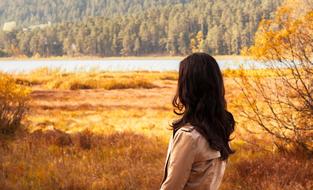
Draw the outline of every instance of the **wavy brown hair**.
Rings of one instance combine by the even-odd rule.
[[[234,130],[235,122],[232,114],[227,109],[227,104],[225,98],[225,92],[223,79],[221,71],[215,59],[211,56],[205,53],[195,53],[180,61],[178,84],[177,92],[173,100],[174,113],[182,117],[171,124],[174,132],[187,123],[189,123],[194,126],[196,130],[204,136],[208,142],[211,148],[220,151],[222,160],[226,160],[234,151],[229,147],[230,135]]]

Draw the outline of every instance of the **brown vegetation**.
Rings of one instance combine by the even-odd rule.
[[[174,80],[176,73],[141,72],[127,73],[109,73],[93,72],[72,74],[46,70],[47,75],[42,71],[28,75],[17,75],[13,78],[33,82],[32,87],[30,110],[23,122],[28,132],[17,133],[15,140],[1,140],[0,147],[0,186],[6,189],[113,189],[158,189],[161,180],[168,139],[171,133],[167,128],[175,116],[172,112],[171,100],[175,92],[176,84]],[[294,185],[295,189],[307,189],[312,187],[312,162],[304,157],[298,152],[296,156],[276,152],[271,144],[272,139],[263,132],[253,135],[243,130],[247,123],[247,119],[241,116],[243,110],[236,105],[243,101],[241,92],[233,79],[240,76],[240,72],[234,71],[225,71],[225,82],[229,109],[234,113],[237,123],[235,139],[231,144],[237,152],[230,159],[221,189],[257,189],[290,189]],[[108,90],[101,89],[73,90],[50,89],[48,85],[57,76],[81,78],[91,77],[106,80],[118,80],[139,78],[147,80],[159,87],[150,89],[141,88]],[[264,70],[257,71],[245,71],[248,76],[252,77],[258,74],[266,76],[269,72]],[[260,132],[249,122],[249,126],[255,132]]]
[[[53,130],[42,132],[38,131],[18,138],[13,142],[6,144],[5,148],[1,148],[0,165],[0,185],[1,189],[45,189],[49,190],[62,189],[66,190],[73,189],[144,189],[156,189],[161,178],[164,153],[166,146],[164,141],[160,141],[157,137],[153,137],[149,138],[143,135],[126,132],[117,132],[107,135],[90,135],[85,132],[69,135]],[[66,140],[63,139],[71,139],[71,144]]]
[[[231,162],[228,167],[231,168],[226,173],[224,177],[224,182],[221,188],[227,190],[231,189],[242,190],[264,190],[262,189],[271,190],[306,190],[313,189],[313,183],[312,179],[313,173],[312,167],[313,165],[311,160],[307,160],[302,158],[297,155],[271,154],[266,153],[268,154],[261,155],[252,159],[242,159],[237,161],[233,163]]]

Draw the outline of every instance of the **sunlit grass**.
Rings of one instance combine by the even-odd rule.
[[[171,102],[176,89],[177,72],[118,72],[114,73],[93,71],[89,72],[66,73],[60,70],[41,69],[27,75],[20,74],[13,77],[17,83],[32,87],[33,91],[31,95],[32,102],[27,117],[22,121],[27,130],[16,136],[15,140],[6,141],[0,140],[0,187],[7,189],[110,189],[158,189],[162,178],[163,167],[167,145],[171,132],[169,128],[172,121],[178,117],[173,114]],[[243,129],[248,124],[251,131],[260,132],[254,128],[254,124],[242,117],[240,113],[242,108],[237,106],[242,100],[240,92],[233,80],[233,76],[240,76],[238,71],[224,71],[228,108],[234,114],[237,124],[234,139],[231,143],[236,152],[230,159],[221,189],[255,189],[269,187],[269,189],[310,189],[313,185],[309,176],[313,174],[309,162],[294,156],[276,153],[271,144],[271,138],[263,133],[253,136]],[[115,83],[127,81],[127,86],[136,84],[131,88],[104,88],[105,84]],[[82,84],[94,85],[91,88],[71,88],[72,80]],[[151,88],[145,88],[135,83],[139,80],[155,85]],[[285,185],[281,180],[290,180]],[[284,167],[290,168],[287,173]],[[54,86],[59,82],[61,86]],[[297,170],[301,166],[304,170]],[[292,175],[297,172],[297,176]]]
[[[1,188],[8,189],[91,189],[153,189],[158,186],[162,176],[162,169],[165,145],[165,141],[161,140],[156,137],[150,138],[141,135],[128,132],[115,133],[100,136],[94,135],[90,138],[90,142],[81,142],[84,137],[84,133],[80,133],[70,136],[72,143],[64,144],[59,144],[62,139],[62,135],[55,132],[37,132],[25,137],[21,137],[14,142],[6,145],[7,149],[1,149],[1,163],[0,182]]]
[[[29,74],[21,74],[16,76],[16,83],[28,86],[34,86],[39,85],[44,88],[51,89],[67,89],[71,90],[84,89],[104,89],[108,90],[119,89],[129,89],[144,88],[148,89],[153,88],[157,88],[158,86],[156,82],[160,80],[177,80],[177,73],[173,72],[168,72],[160,74],[160,72],[112,72],[114,73],[105,72],[91,71],[87,72],[83,71],[75,72],[65,72],[59,69],[40,68],[34,71]]]

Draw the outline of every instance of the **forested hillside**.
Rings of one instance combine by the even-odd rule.
[[[161,6],[168,4],[184,3],[191,0],[120,0],[48,0],[10,0],[8,1],[0,1],[0,21],[1,25],[6,22],[12,21],[12,20],[17,22],[19,26],[25,26],[29,25],[45,23],[49,21],[53,23],[58,22],[69,21],[73,21],[87,17],[92,16],[102,16],[109,17],[115,15],[122,15],[135,12],[139,12],[150,7]]]
[[[195,51],[203,51],[213,54],[238,54],[242,47],[251,45],[259,23],[262,18],[269,18],[280,4],[281,0],[176,0],[161,0],[157,2],[153,0],[120,1],[106,0],[72,0],[68,1],[62,0],[53,1],[43,0],[34,1],[29,0],[0,2],[1,22],[8,21],[16,21],[19,27],[24,27],[11,32],[0,32],[0,55],[25,55],[30,56],[39,55],[44,57],[66,55],[72,56],[79,55],[114,56],[149,55],[183,55]],[[25,29],[28,25],[48,22],[52,21],[52,25],[43,29]],[[21,11],[14,11],[19,7]]]

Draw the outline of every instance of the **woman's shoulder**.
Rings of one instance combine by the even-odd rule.
[[[178,133],[183,133],[191,137],[193,138],[191,139],[196,139],[201,138],[201,134],[194,128],[196,127],[190,124],[191,123],[186,123],[186,124],[179,128],[177,132]]]
[[[184,125],[178,130],[181,130],[185,132],[192,132],[193,131],[195,127],[192,125],[188,123]]]
[[[204,160],[217,158],[221,156],[220,152],[211,148],[208,142],[204,136],[196,129],[196,127],[188,123],[187,123],[178,130],[177,133],[180,133],[180,135],[185,136],[188,140],[193,142],[193,144],[196,144],[196,148],[198,153],[197,160]]]

